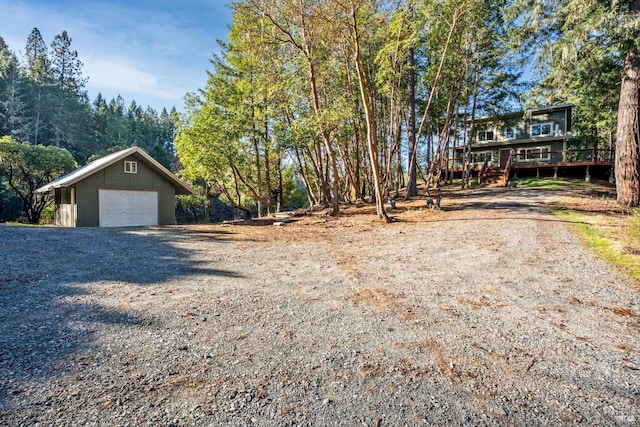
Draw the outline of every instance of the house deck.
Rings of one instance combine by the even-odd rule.
[[[519,159],[517,154],[511,157],[509,177],[528,176],[559,176],[584,177],[588,179],[595,177],[602,179],[610,179],[613,173],[614,164],[613,153],[609,150],[578,150],[572,149],[551,151],[547,159]],[[454,159],[454,166],[453,171],[455,177],[462,173],[461,159]],[[482,166],[475,164],[471,170],[476,173],[480,173]],[[504,173],[505,165],[498,167],[494,166],[488,169],[498,170]]]

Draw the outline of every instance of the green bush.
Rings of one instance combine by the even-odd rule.
[[[53,224],[55,220],[55,209],[53,205],[49,205],[44,208],[40,217],[39,223],[40,225]]]
[[[298,174],[294,167],[290,166],[283,171],[283,187],[285,210],[294,210],[300,208],[305,208],[309,206],[309,202],[304,184],[298,175]]]
[[[20,199],[10,187],[5,183],[0,185],[0,222],[17,221],[20,216],[22,209],[22,204]]]

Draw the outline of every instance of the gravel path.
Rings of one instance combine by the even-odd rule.
[[[555,193],[518,189],[476,190],[462,198],[443,199],[443,212],[398,210],[399,222],[387,226],[358,213],[337,218],[305,217],[284,226],[202,226],[120,229],[0,228],[0,425],[359,425],[376,426],[465,424],[562,425],[639,425],[640,421],[640,298],[638,287],[596,259],[571,232],[571,226],[547,213]]]

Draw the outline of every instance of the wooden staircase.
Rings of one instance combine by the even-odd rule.
[[[491,168],[481,169],[478,175],[478,186],[483,187],[501,187],[505,186],[505,171],[501,168]]]

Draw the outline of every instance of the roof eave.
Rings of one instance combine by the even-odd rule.
[[[131,148],[106,156],[51,182],[48,184],[37,189],[36,193],[42,193],[54,190],[58,188],[66,188],[72,186],[78,182],[98,172],[131,155],[136,155],[144,162],[149,165],[174,185],[177,195],[187,195],[195,193],[191,188],[148,154],[138,147],[131,147]]]

